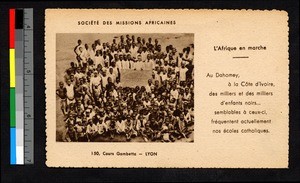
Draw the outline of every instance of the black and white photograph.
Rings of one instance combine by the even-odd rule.
[[[194,34],[188,33],[149,33],[145,34],[137,33],[56,33],[56,142],[159,142],[163,143],[182,142],[194,143]]]

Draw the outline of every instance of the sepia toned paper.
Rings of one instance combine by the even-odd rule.
[[[285,11],[237,10],[164,10],[104,9],[47,9],[45,19],[46,95],[46,128],[47,140],[46,144],[47,158],[46,163],[47,167],[101,167],[126,168],[131,167],[138,168],[142,167],[153,168],[288,168],[289,103],[288,92],[289,87],[288,30],[288,15]],[[92,141],[82,142],[65,140],[62,134],[66,128],[60,105],[60,101],[56,93],[60,81],[64,81],[66,67],[71,61],[76,62],[76,56],[73,50],[79,39],[90,45],[99,38],[103,42],[111,42],[114,37],[119,41],[121,35],[127,35],[146,38],[151,37],[153,42],[156,37],[165,51],[167,45],[172,45],[181,53],[186,46],[193,50],[193,70],[194,120],[189,137],[177,139],[172,142],[164,142],[160,139],[145,142],[133,137],[130,141]],[[140,71],[136,73],[132,70],[127,72],[133,76],[140,76],[134,84],[142,86],[146,83],[152,72]],[[128,84],[135,77],[127,77]]]

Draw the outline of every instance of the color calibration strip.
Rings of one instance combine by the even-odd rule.
[[[9,9],[9,44],[10,86],[10,164],[15,165],[32,164],[33,162],[33,111],[34,107],[33,96],[33,9]]]

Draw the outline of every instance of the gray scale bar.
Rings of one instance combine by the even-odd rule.
[[[20,152],[21,156],[20,155],[20,160],[17,161],[22,164],[23,164],[24,141],[24,100],[23,96],[24,92],[23,86],[24,86],[23,78],[24,64],[23,56],[24,50],[23,52],[24,47],[23,42],[24,44],[23,33],[24,33],[22,29],[15,29],[15,34],[16,38],[15,43],[15,55],[16,63],[15,61],[16,67],[16,84],[15,88],[16,92],[16,101],[15,99],[16,105],[16,128],[17,132],[16,137],[17,138],[16,142],[16,146],[19,147]]]

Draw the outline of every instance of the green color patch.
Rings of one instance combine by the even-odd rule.
[[[15,92],[15,88],[10,88],[10,127],[13,128],[16,126],[16,104],[15,106],[16,102],[15,104],[16,97]]]

